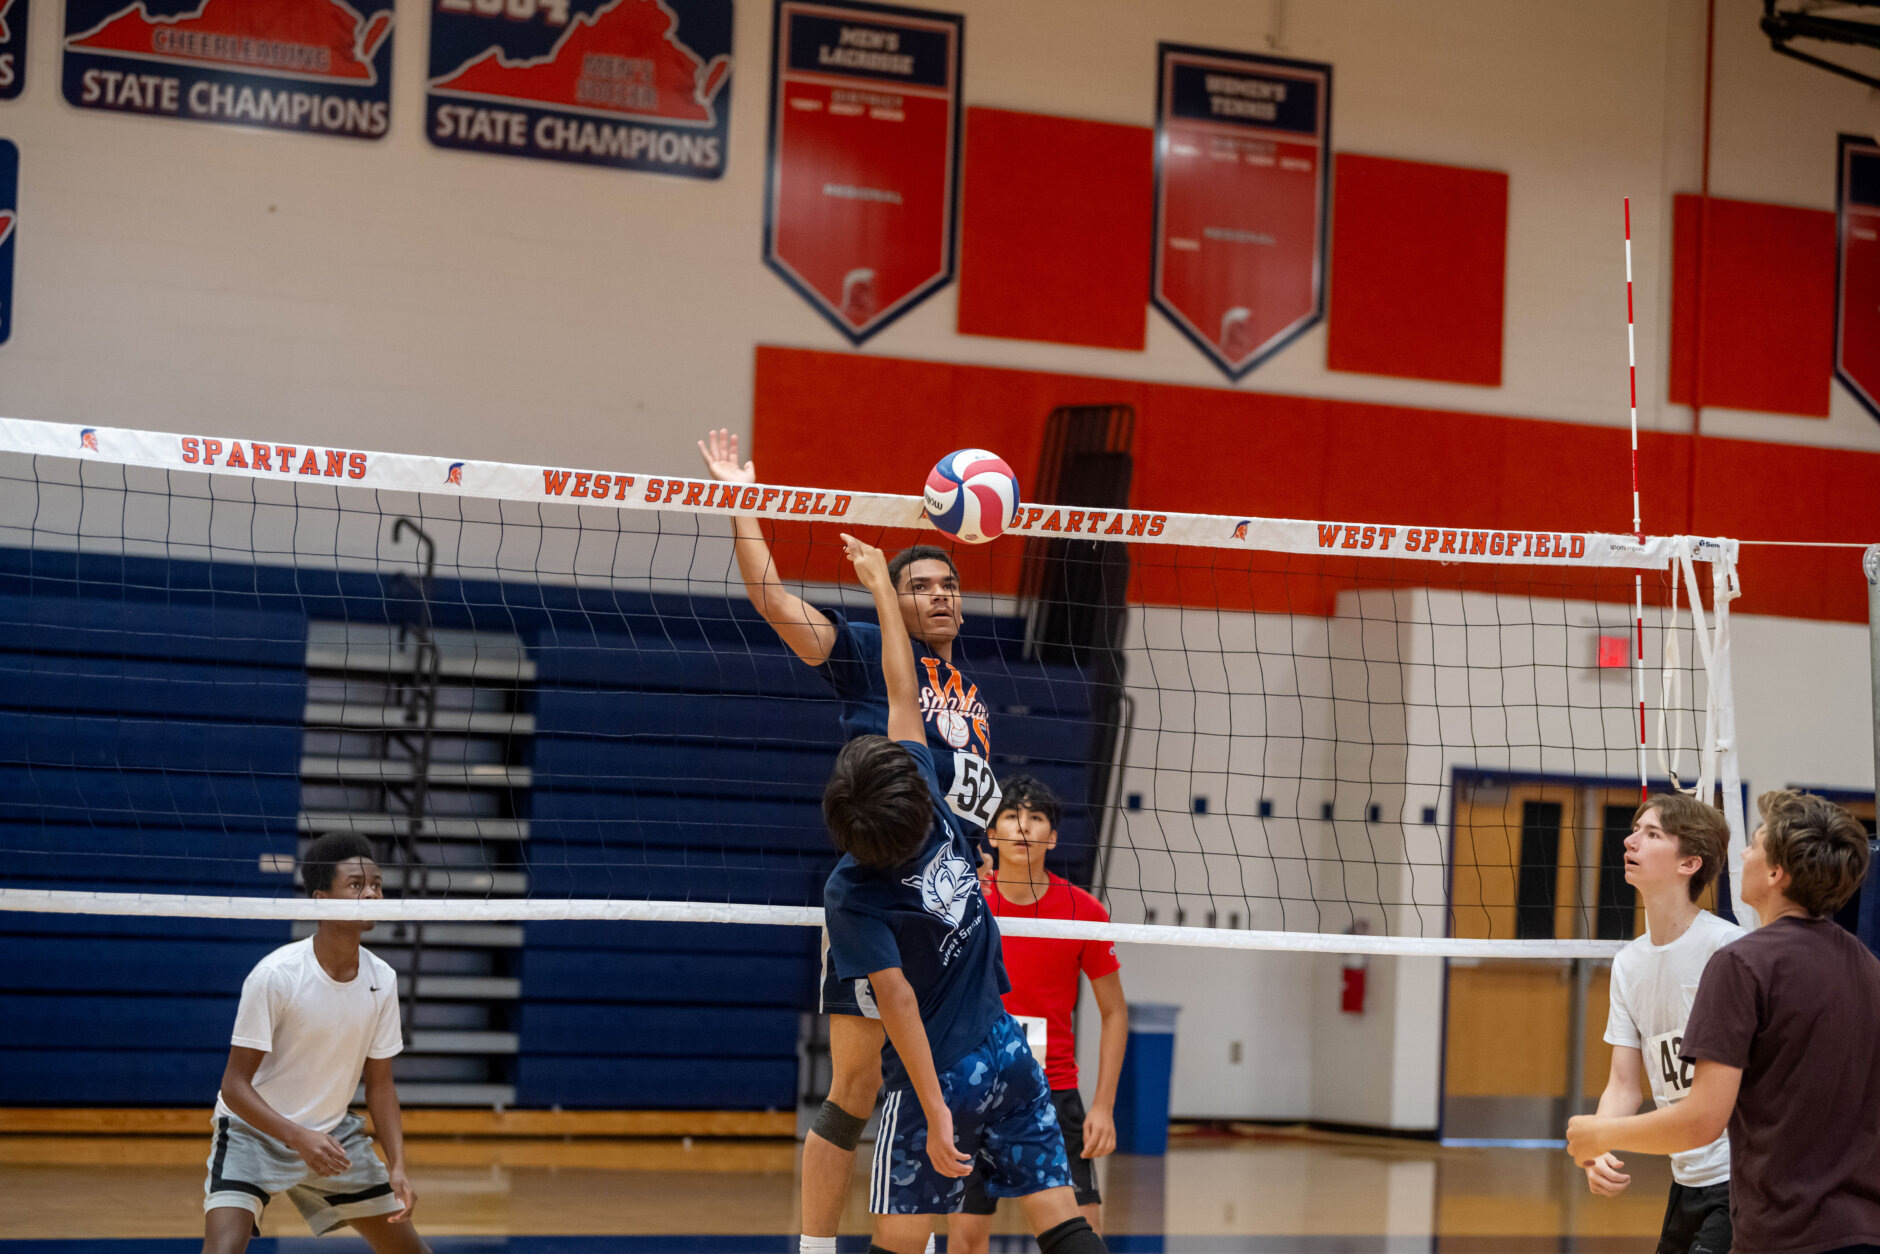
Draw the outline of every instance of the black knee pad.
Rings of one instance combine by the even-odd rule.
[[[1062,1223],[1038,1235],[1037,1239],[1042,1254],[1107,1254],[1108,1248],[1101,1236],[1092,1229],[1083,1217],[1079,1216]]]
[[[825,1100],[810,1129],[833,1145],[846,1151],[854,1151],[857,1147],[860,1135],[866,1123],[866,1118],[859,1118],[849,1113],[832,1101]]]

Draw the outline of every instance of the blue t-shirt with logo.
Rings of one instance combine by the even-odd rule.
[[[972,1051],[1005,1013],[1001,998],[1009,989],[997,925],[985,903],[976,876],[976,854],[963,826],[945,802],[929,747],[922,742],[900,742],[914,760],[928,786],[933,802],[934,824],[917,855],[896,868],[868,867],[845,854],[827,880],[824,900],[831,959],[838,979],[854,982],[864,1013],[875,1018],[872,993],[864,978],[875,971],[899,967],[915,993],[936,1069],[943,1070]],[[883,1049],[883,1079],[888,1088],[908,1087],[910,1080],[891,1043]]]
[[[977,688],[954,665],[940,658],[919,641],[912,641],[922,713],[937,779],[950,809],[972,827],[983,830],[996,813],[1001,794],[990,766],[989,711]],[[846,740],[864,734],[886,735],[888,704],[882,667],[882,636],[878,624],[849,621],[839,612],[825,611],[837,633],[828,659],[818,668],[841,701],[840,723]]]

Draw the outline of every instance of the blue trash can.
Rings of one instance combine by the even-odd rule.
[[[1167,1004],[1131,1004],[1127,1047],[1118,1082],[1115,1115],[1118,1153],[1161,1156],[1166,1152],[1167,1144],[1176,1019],[1181,1007]]]

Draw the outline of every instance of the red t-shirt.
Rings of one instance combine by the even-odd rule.
[[[1073,1020],[1079,989],[1079,971],[1094,981],[1121,969],[1111,942],[1039,938],[1002,935],[1003,955],[1012,988],[1003,998],[1007,1012],[1019,1018],[1043,1019],[1047,1034],[1045,1074],[1052,1090],[1076,1089],[1078,1083]],[[1053,873],[1046,894],[1037,902],[1023,906],[1007,899],[996,889],[996,876],[988,880],[986,897],[993,916],[1110,921],[1107,912],[1093,896]]]

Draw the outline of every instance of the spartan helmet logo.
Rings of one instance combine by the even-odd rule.
[[[859,327],[871,320],[877,310],[874,289],[875,271],[870,268],[857,268],[847,273],[843,278],[841,307],[843,315],[853,325]]]
[[[919,888],[924,909],[947,922],[950,927],[959,927],[971,896],[980,890],[971,864],[955,854],[950,845],[943,845],[919,874],[902,881],[906,885]]]
[[[1248,355],[1251,350],[1251,311],[1243,306],[1237,306],[1229,309],[1223,314],[1219,344],[1223,355],[1230,361],[1236,362]]]

